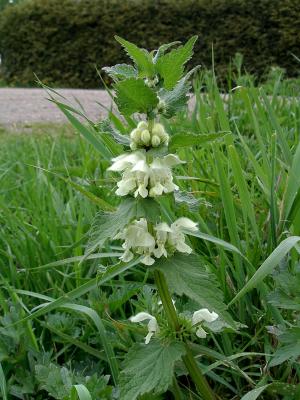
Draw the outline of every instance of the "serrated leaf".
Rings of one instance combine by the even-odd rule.
[[[117,65],[110,67],[103,67],[102,69],[112,78],[116,81],[124,79],[132,78],[136,78],[138,73],[136,69],[131,65],[125,64],[117,64]]]
[[[140,344],[135,344],[128,353],[125,359],[125,367],[120,376],[120,392],[121,390],[120,400],[135,400],[139,396],[148,393],[158,394],[166,391],[171,384],[174,372],[174,366],[175,362],[180,360],[185,353],[184,344],[179,342],[163,343],[159,341],[152,340],[148,345]]]
[[[153,57],[153,62],[156,63],[159,58],[171,47],[173,46],[182,43],[179,41],[175,41],[170,43],[161,45],[156,52],[154,58]]]
[[[132,78],[116,83],[115,86],[116,94],[115,101],[121,114],[129,116],[136,112],[142,113],[146,113],[153,110],[158,104],[158,99],[155,93],[146,85],[142,79],[137,79]]]
[[[35,376],[39,384],[40,389],[47,391],[51,396],[58,400],[62,400],[66,398],[69,394],[71,390],[73,383],[73,379],[72,375],[68,369],[64,367],[60,367],[52,363],[48,365],[41,365],[39,364],[35,366]]]
[[[107,239],[112,238],[134,218],[135,214],[134,199],[129,198],[124,200],[120,205],[116,211],[112,213],[99,212],[96,216],[93,222],[90,232],[90,239],[87,246],[86,251],[86,256],[92,253],[98,248],[102,248],[104,244]]]
[[[109,134],[113,137],[116,142],[125,146],[129,146],[130,145],[130,141],[129,137],[122,134],[116,129],[112,126],[110,121],[109,119],[105,119],[105,120],[99,122],[96,126],[96,127],[100,132]]]
[[[227,132],[218,132],[220,133],[200,134],[185,133],[175,134],[175,135],[171,137],[171,141],[169,146],[170,150],[175,150],[182,147],[187,147],[201,144],[211,142],[222,137],[227,134],[229,133]]]
[[[184,66],[187,62],[193,55],[193,48],[196,41],[198,37],[193,35],[184,46],[181,46],[164,55],[160,57],[155,65],[157,73],[160,75],[164,82],[164,89],[171,90],[175,86],[182,76],[184,71]]]
[[[300,355],[300,337],[299,340],[293,343],[288,344],[283,346],[276,350],[271,361],[270,360],[269,366],[272,367],[279,365],[288,360],[293,360],[295,361]]]
[[[286,361],[289,360],[295,361],[300,355],[300,327],[293,327],[288,329],[282,334],[278,336],[278,340],[282,343],[282,346],[277,349],[274,354],[269,364],[270,367],[276,366],[281,364]]]
[[[130,58],[134,61],[138,69],[138,77],[151,77],[154,73],[154,66],[151,55],[147,50],[139,48],[134,44],[116,35],[115,38],[125,49]]]
[[[160,99],[164,101],[165,105],[165,110],[163,114],[166,118],[170,118],[178,112],[186,107],[188,99],[189,99],[188,94],[191,88],[191,84],[190,84],[189,80],[191,76],[199,67],[195,67],[178,82],[172,90],[160,89],[159,94]]]
[[[226,311],[226,306],[223,302],[223,294],[219,287],[216,277],[205,268],[200,257],[196,255],[189,255],[177,253],[172,257],[165,259],[161,259],[155,264],[154,268],[160,270],[164,275],[171,290],[180,296],[185,295],[198,303],[202,307],[208,308],[211,311],[217,312],[221,318],[233,327],[235,326],[234,322],[231,317]]]

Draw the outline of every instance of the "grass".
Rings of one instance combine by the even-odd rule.
[[[0,390],[4,399],[76,399],[75,385],[86,385],[94,399],[112,399],[112,387],[117,379],[119,364],[134,340],[142,341],[144,330],[129,324],[126,319],[138,309],[151,309],[152,279],[136,267],[120,276],[108,276],[100,287],[96,278],[101,279],[103,267],[117,263],[118,248],[108,247],[109,257],[89,259],[81,262],[88,239],[87,234],[99,206],[99,199],[112,207],[116,206],[113,183],[105,172],[108,162],[88,143],[65,126],[40,125],[25,128],[26,133],[8,133],[3,129],[0,135],[0,301],[1,308],[0,365]],[[250,262],[207,241],[193,237],[195,247],[204,264],[217,277],[232,316],[242,324],[239,332],[229,331],[211,335],[209,339],[194,344],[195,354],[201,354],[201,366],[219,398],[236,400],[258,386],[271,385],[259,398],[296,400],[299,393],[299,348],[290,349],[295,342],[292,335],[299,327],[299,288],[293,284],[299,277],[299,255],[296,249],[289,251],[282,249],[260,270],[261,265],[282,241],[292,235],[300,236],[299,162],[300,106],[292,92],[278,98],[277,93],[286,89],[286,82],[275,79],[266,96],[263,88],[255,88],[247,76],[247,86],[231,91],[225,99],[221,97],[211,74],[203,72],[196,84],[196,104],[192,113],[185,112],[165,124],[172,135],[183,131],[201,134],[222,131],[229,132],[213,143],[178,151],[187,162],[186,170],[192,179],[186,179],[184,169],[177,169],[177,182],[181,189],[189,193],[189,199],[182,203],[178,215],[187,215],[198,222],[203,233],[210,234],[235,245]],[[46,312],[35,313],[35,318],[14,324],[52,299],[63,298],[68,297]],[[232,302],[256,271],[261,271],[251,289],[236,301]],[[179,383],[185,399],[198,399],[183,377]],[[163,397],[148,396],[144,399],[172,398],[173,394],[168,393]],[[204,86],[207,94],[200,95]]]

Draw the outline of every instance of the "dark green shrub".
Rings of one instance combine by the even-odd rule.
[[[34,72],[43,81],[52,85],[93,88],[100,85],[94,66],[112,65],[124,60],[118,44],[114,40],[115,33],[146,48],[155,48],[161,43],[176,40],[184,40],[197,33],[199,38],[193,63],[211,67],[212,42],[214,45],[214,57],[218,72],[224,75],[228,63],[237,51],[244,55],[244,63],[247,70],[260,76],[273,64],[286,68],[288,76],[298,75],[299,65],[292,56],[292,52],[299,56],[300,42],[300,30],[297,26],[300,16],[300,0],[155,0],[27,0],[15,6],[6,8],[0,18],[0,52],[2,56],[2,74],[5,81],[13,83],[30,84],[34,82]]]

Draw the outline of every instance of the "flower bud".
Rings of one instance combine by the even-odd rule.
[[[141,136],[141,141],[146,145],[148,145],[150,141],[151,138],[150,133],[147,129],[146,129],[142,131]]]
[[[162,137],[165,133],[165,131],[163,125],[159,123],[155,123],[153,127],[152,132],[153,135],[157,135],[158,137]]]
[[[143,130],[148,129],[148,124],[144,121],[140,121],[137,126],[137,127],[139,130]]]
[[[141,132],[140,130],[136,128],[137,129],[135,129],[130,133],[130,137],[133,141],[137,142],[140,141],[141,136]]]
[[[167,145],[168,145],[169,140],[169,136],[165,131],[163,135],[162,135],[160,139],[161,139],[161,141]]]
[[[133,151],[137,150],[137,146],[136,142],[131,142],[130,145],[131,150]]]
[[[161,142],[160,138],[156,135],[153,135],[152,138],[151,143],[153,147],[157,147],[159,146]]]

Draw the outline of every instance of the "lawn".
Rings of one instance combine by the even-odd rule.
[[[215,327],[205,339],[194,338],[191,348],[202,371],[218,399],[239,400],[254,388],[261,388],[260,400],[300,399],[299,379],[300,333],[299,307],[300,291],[299,246],[293,236],[300,236],[300,140],[300,103],[293,93],[286,93],[288,85],[279,78],[268,84],[268,96],[262,87],[254,87],[250,77],[244,78],[246,84],[221,97],[212,73],[201,73],[195,84],[196,103],[192,111],[184,110],[171,119],[161,120],[170,136],[185,133],[201,136],[196,145],[178,148],[177,153],[187,164],[175,167],[175,181],[180,190],[176,195],[176,212],[171,202],[162,200],[162,207],[169,218],[186,216],[198,223],[202,237],[189,237],[201,265],[210,275],[222,294],[236,328],[225,323]],[[0,302],[1,306],[0,331],[0,387],[4,399],[44,400],[51,399],[89,399],[87,389],[92,399],[118,399],[115,381],[126,355],[135,342],[142,343],[147,331],[146,325],[129,323],[128,318],[140,311],[155,312],[158,299],[153,277],[145,265],[136,265],[119,275],[102,278],[113,266],[119,265],[120,242],[105,243],[104,248],[84,258],[85,250],[91,247],[90,228],[98,211],[110,212],[118,206],[119,198],[115,195],[116,175],[105,171],[110,164],[101,152],[67,126],[41,125],[14,132],[2,128],[0,136]],[[176,367],[177,383],[162,394],[145,394],[140,399],[200,399],[191,380],[187,376],[180,361]],[[173,296],[178,312],[183,314],[196,309],[195,300],[177,294]],[[114,115],[112,124],[124,134],[128,126]],[[112,153],[118,154],[121,147],[106,136],[105,140]],[[211,237],[222,239],[239,250],[233,252],[227,245]],[[255,400],[260,392],[253,393],[244,400]],[[276,95],[283,87],[285,96]],[[45,310],[54,299],[61,299]]]

